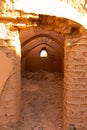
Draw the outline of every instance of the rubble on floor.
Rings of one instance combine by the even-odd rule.
[[[21,119],[19,130],[63,130],[63,78],[61,74],[59,73],[53,72],[55,73],[49,72],[41,71],[39,72],[31,72],[24,74],[23,73],[22,82],[22,94]]]

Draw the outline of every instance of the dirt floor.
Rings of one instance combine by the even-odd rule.
[[[19,130],[63,130],[63,110],[63,78],[61,74],[57,73],[53,73],[42,71],[38,72],[35,72],[24,74],[22,80],[22,101],[21,118],[20,126]]]

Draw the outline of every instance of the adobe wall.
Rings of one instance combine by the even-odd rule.
[[[20,45],[19,36],[17,31],[13,32],[9,30],[8,29],[4,24],[0,24],[1,29],[0,32],[0,130],[17,130],[17,126],[19,121],[20,109],[20,52],[17,52],[17,50],[16,45],[20,47]]]
[[[70,130],[72,126],[73,125],[76,129],[77,130],[86,130],[87,128],[87,37],[86,32],[85,34],[77,36],[71,38],[70,36],[66,38],[65,43],[65,55],[64,64],[65,68],[64,73],[65,74],[64,76],[65,80],[64,87],[65,88],[64,93],[64,107],[65,115],[64,120],[65,130]]]

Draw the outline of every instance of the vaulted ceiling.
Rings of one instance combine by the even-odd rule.
[[[45,47],[45,45],[50,47],[56,51],[57,51],[58,48],[61,48],[59,49],[61,54],[63,53],[64,41],[63,35],[62,37],[59,33],[58,33],[50,31],[42,30],[43,29],[39,29],[37,30],[22,31],[20,31],[20,38],[21,46],[22,58],[23,58],[30,52],[34,49],[38,47],[39,46],[44,45]]]

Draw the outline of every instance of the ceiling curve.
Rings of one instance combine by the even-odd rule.
[[[48,46],[56,51],[57,51],[57,47],[56,49],[50,45],[46,43],[41,43],[37,45],[36,45],[30,49],[27,49],[23,52],[22,57],[22,61],[24,57],[34,49],[38,47],[39,46],[43,45],[47,45]]]
[[[51,47],[52,48],[53,48],[56,52],[58,48],[60,48],[59,51],[60,49],[63,54],[64,43],[64,39],[60,34],[55,32],[49,31],[38,29],[39,30],[34,30],[24,31],[20,32],[21,49],[22,51],[21,50],[22,54],[22,59],[29,53],[34,49],[37,48],[37,47],[42,45]]]
[[[30,44],[28,43],[35,39],[45,37],[50,39],[56,42],[57,43],[59,44],[57,45],[61,45],[59,46],[63,48],[64,46],[64,40],[63,36],[62,36],[58,33],[50,31],[40,30],[32,30],[28,31],[21,31],[20,34],[20,38],[22,50],[27,44]]]

